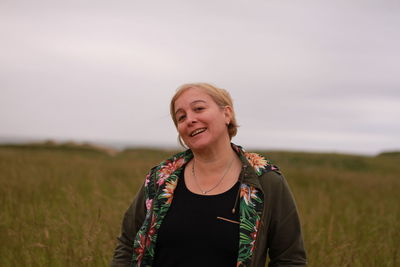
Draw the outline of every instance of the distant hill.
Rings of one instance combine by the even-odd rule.
[[[383,152],[377,155],[379,157],[387,157],[396,158],[400,158],[400,151],[390,151],[386,152]]]
[[[119,150],[112,148],[95,144],[87,143],[66,142],[60,143],[52,140],[48,140],[44,142],[37,142],[21,144],[0,144],[0,148],[12,148],[32,150],[42,149],[49,150],[75,151],[88,152],[92,152],[103,153],[108,155],[113,156],[119,153]]]
[[[152,157],[160,153],[167,157],[179,151],[176,149],[170,149],[138,147],[134,146],[118,149],[114,147],[86,142],[75,142],[71,141],[65,142],[59,142],[52,140],[47,140],[42,142],[12,143],[0,144],[0,148],[10,148],[28,150],[41,150],[80,152],[98,153],[105,155],[114,156],[118,154],[121,156],[140,157]],[[276,151],[272,150],[268,151],[260,150],[252,150],[252,152],[258,152],[274,162],[284,162],[292,165],[305,164],[332,164],[335,166],[342,165],[350,166],[356,169],[361,168],[372,158],[391,159],[397,161],[400,157],[400,151],[389,151],[383,152],[375,156],[356,155],[336,153],[308,152],[292,151]]]

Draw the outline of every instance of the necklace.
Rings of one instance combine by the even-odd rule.
[[[222,176],[219,180],[211,189],[205,190],[202,189],[197,180],[197,178],[195,172],[195,167],[194,169],[195,164],[195,160],[193,160],[192,169],[192,175],[197,186],[204,195],[205,195],[213,190],[219,186],[226,175],[230,169],[233,163],[234,159],[234,157],[233,157],[226,170]]]

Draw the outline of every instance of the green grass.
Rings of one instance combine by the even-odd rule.
[[[127,150],[112,157],[100,149],[76,146],[30,145],[26,146],[0,146],[0,266],[107,266],[112,256],[123,215],[148,170],[174,152],[154,150]],[[288,180],[296,199],[302,220],[304,237],[309,259],[309,266],[363,266],[400,266],[400,159],[396,153],[387,153],[376,157],[292,152],[268,152],[267,157],[280,167]]]

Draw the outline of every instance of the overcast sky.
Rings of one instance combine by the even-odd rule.
[[[0,139],[34,138],[170,146],[176,145],[176,131],[169,116],[169,101],[178,85],[189,82],[209,82],[228,90],[233,97],[238,121],[241,126],[233,142],[249,148],[319,151],[373,154],[386,150],[400,149],[400,0],[337,0],[203,1],[134,1],[54,1],[0,0]]]

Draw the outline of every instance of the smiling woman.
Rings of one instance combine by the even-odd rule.
[[[215,106],[216,105],[221,109],[228,109],[229,115],[231,119],[227,125],[228,129],[228,134],[230,139],[236,135],[238,126],[237,124],[233,107],[233,102],[229,94],[226,90],[217,88],[206,83],[199,83],[195,84],[187,84],[183,85],[179,88],[174,96],[171,100],[170,107],[170,113],[176,127],[178,128],[178,124],[181,120],[185,119],[185,112],[179,107],[179,103],[176,103],[178,99],[185,93],[190,94],[189,98],[195,96],[201,97],[198,100],[194,99],[191,105],[198,110],[195,111],[200,112],[211,105]],[[179,137],[179,141],[184,147],[184,143],[182,140],[180,135]],[[198,92],[190,92],[194,90]]]
[[[174,110],[177,130],[182,141],[184,143],[189,147],[195,150],[201,147],[211,147],[216,145],[225,143],[230,138],[227,131],[227,126],[230,122],[233,116],[233,112],[231,106],[218,106],[211,97],[199,88],[193,88],[183,92],[172,105]]]
[[[205,83],[184,84],[177,91],[170,103],[171,116],[178,131],[180,143],[188,149],[171,157],[150,170],[141,189],[125,214],[121,233],[111,266],[260,266],[264,266],[268,255],[270,259],[270,266],[306,266],[306,260],[297,208],[287,183],[278,168],[258,154],[245,152],[241,147],[230,142],[237,132],[237,125],[232,100],[227,91]]]

